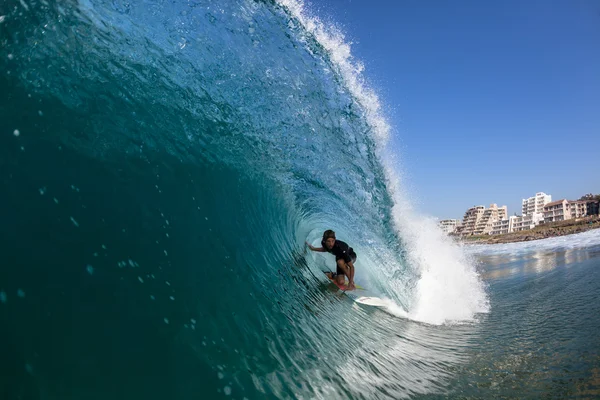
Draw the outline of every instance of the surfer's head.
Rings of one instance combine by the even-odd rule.
[[[332,249],[335,243],[336,239],[335,232],[332,230],[327,230],[323,233],[323,237],[322,241],[327,248],[328,250]]]

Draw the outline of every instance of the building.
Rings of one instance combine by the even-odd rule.
[[[600,202],[597,200],[586,200],[586,204],[587,214],[589,216],[595,215],[599,215],[600,207]]]
[[[537,213],[542,214],[543,212],[543,207],[548,203],[552,202],[552,198],[551,195],[546,194],[543,192],[537,192],[536,195],[527,199],[522,199],[522,215],[524,216],[533,214]]]
[[[538,225],[544,218],[542,213],[535,213],[527,215],[514,217],[513,226],[512,225],[513,232],[517,232],[531,229]]]
[[[485,209],[485,206],[475,206],[468,209],[465,213],[463,220],[461,234],[464,235],[471,235],[474,233],[476,224],[483,214]]]
[[[489,233],[492,235],[505,234],[513,232],[513,227],[514,221],[517,217],[515,216],[511,216],[507,219],[501,219],[494,222],[493,225],[492,231]]]
[[[580,201],[585,201],[586,203],[586,215],[588,216],[599,215],[600,207],[600,196],[598,195],[594,196],[591,192],[581,197]]]
[[[439,221],[438,225],[443,232],[447,234],[452,234],[456,232],[457,227],[461,226],[462,224],[461,220],[455,219],[445,219],[447,220],[443,220]]]
[[[498,207],[497,204],[491,204],[489,208],[484,210],[483,214],[476,224],[474,234],[479,235],[490,234],[493,228],[493,223],[498,220],[505,219],[507,218],[507,206]]]
[[[460,232],[461,235],[479,235],[490,234],[493,229],[493,224],[495,221],[507,218],[507,206],[498,207],[496,204],[492,204],[487,209],[483,206],[475,206],[467,210],[463,219],[463,226]]]
[[[568,201],[565,199],[552,202],[545,205],[543,213],[545,222],[553,222],[566,220],[571,218],[571,212]]]
[[[588,215],[587,205],[588,201],[584,200],[580,200],[576,201],[569,201],[568,204],[570,210],[571,218],[579,218]]]

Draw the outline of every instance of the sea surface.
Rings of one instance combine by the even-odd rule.
[[[385,107],[370,86],[341,31],[296,1],[241,1],[3,0],[0,11],[0,399],[265,399],[539,398],[600,397],[600,230],[549,240],[510,245],[458,247],[441,234],[432,220],[414,211],[399,169],[401,158],[387,143],[396,134],[385,118]],[[356,282],[367,290],[344,294],[331,286],[322,272],[336,267],[332,255],[307,251],[305,241],[317,245],[324,229],[332,229],[358,253]],[[386,305],[378,308],[353,301],[363,295],[380,298]]]

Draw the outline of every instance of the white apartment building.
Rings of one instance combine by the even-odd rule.
[[[475,206],[468,209],[465,213],[463,220],[461,235],[472,235],[475,230],[475,227],[478,221],[484,213],[485,207],[483,206]]]
[[[526,230],[530,230],[536,226],[542,221],[544,220],[542,213],[534,213],[531,214],[515,217],[513,222],[512,231],[515,232]]]
[[[500,219],[507,219],[507,206],[498,207],[496,204],[492,204],[487,209],[483,206],[475,206],[467,210],[463,219],[463,225],[460,233],[463,235],[479,235],[488,234],[492,231],[494,222]]]
[[[505,234],[509,233],[513,231],[513,228],[514,220],[519,217],[513,216],[511,216],[507,219],[501,219],[494,222],[493,223],[492,231],[489,233],[492,235]]]
[[[455,219],[445,219],[447,220],[442,220],[438,222],[438,225],[443,232],[447,234],[450,234],[455,232],[457,227],[461,226],[462,224],[461,220]]]
[[[497,204],[491,204],[489,208],[484,210],[483,214],[476,224],[474,234],[479,235],[490,234],[493,228],[493,223],[498,220],[505,219],[507,218],[507,206],[498,207]]]
[[[565,198],[564,199],[549,203],[544,206],[544,222],[553,222],[566,220],[571,218],[571,210],[568,202]]]
[[[548,203],[552,202],[552,196],[544,193],[545,192],[537,192],[536,195],[527,199],[522,199],[522,215],[524,216],[532,214],[538,213],[542,214],[544,206]]]

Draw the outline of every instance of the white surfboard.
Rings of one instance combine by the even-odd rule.
[[[376,297],[360,296],[352,299],[358,303],[371,306],[376,307],[392,315],[402,318],[408,318],[408,314],[405,310],[390,299],[384,299]]]

